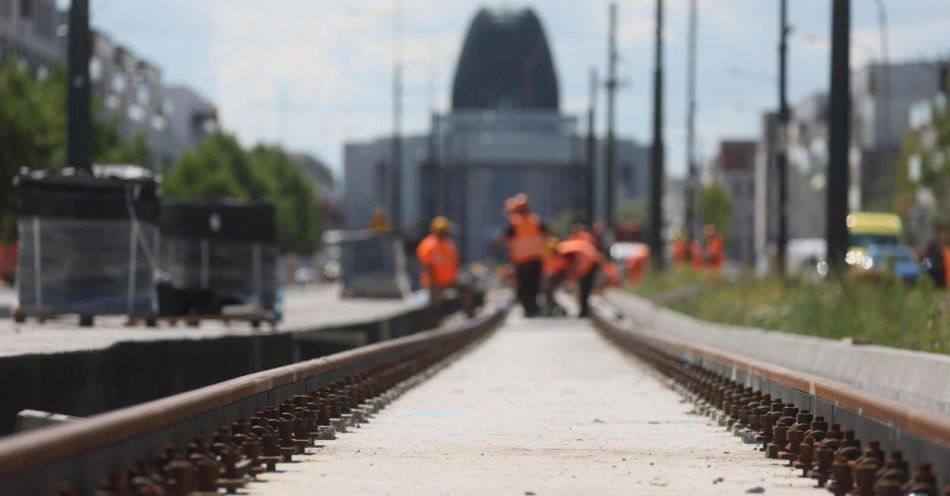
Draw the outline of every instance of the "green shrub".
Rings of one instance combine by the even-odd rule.
[[[744,276],[734,280],[725,280],[696,274],[686,268],[646,277],[633,291],[638,294],[677,311],[702,319],[722,323],[785,331],[834,339],[850,338],[856,341],[938,353],[950,353],[950,297],[946,292],[935,289],[926,277],[915,285],[908,285],[892,278],[863,278],[851,277],[825,281],[760,279]]]

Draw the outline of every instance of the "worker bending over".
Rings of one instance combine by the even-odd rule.
[[[514,265],[515,271],[518,299],[523,308],[526,317],[535,317],[539,312],[538,295],[542,274],[542,260],[545,248],[545,239],[549,231],[541,221],[538,216],[531,212],[528,197],[522,193],[506,201],[506,211],[510,211],[509,218],[510,224],[504,235],[508,245],[510,262]]]
[[[604,257],[590,240],[584,237],[574,237],[558,244],[556,250],[559,256],[563,257],[566,267],[563,281],[577,282],[578,288],[579,317],[586,317],[589,312],[588,302],[599,267]]]
[[[450,288],[454,288],[458,291],[465,311],[471,316],[474,312],[474,302],[470,287],[459,276],[460,260],[456,246],[450,237],[452,224],[446,217],[440,216],[433,219],[430,227],[431,233],[421,241],[417,248],[416,252],[421,268],[421,284],[429,290],[429,323],[431,327],[437,326],[441,320],[445,291]]]

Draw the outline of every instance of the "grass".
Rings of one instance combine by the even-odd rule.
[[[851,277],[826,281],[760,279],[744,275],[732,281],[695,273],[687,268],[648,276],[631,291],[657,303],[703,320],[811,335],[834,339],[851,338],[856,341],[937,353],[950,353],[950,293],[934,288],[926,278],[912,287],[892,279],[862,279]]]

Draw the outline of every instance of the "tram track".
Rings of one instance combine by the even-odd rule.
[[[432,330],[312,360],[252,374],[199,389],[91,417],[80,421],[13,436],[0,441],[0,494],[71,496],[90,493],[98,496],[219,494],[219,489],[231,493],[255,481],[257,475],[290,461],[320,440],[332,439],[336,432],[357,428],[418,380],[419,375],[491,332],[503,321],[510,305],[504,298],[487,306],[474,318]]]
[[[725,429],[762,451],[764,457],[782,461],[802,476],[814,479],[815,485],[837,495],[885,496],[950,494],[950,416],[861,390],[846,384],[753,359],[710,346],[687,341],[634,325],[612,306],[602,301],[592,311],[592,323],[605,338],[673,380],[677,387],[696,407],[695,412],[709,416]],[[947,485],[941,490],[938,480]]]
[[[357,429],[406,390],[432,374],[451,357],[487,336],[505,320],[510,303],[496,300],[471,319],[433,330],[259,373],[63,425],[14,436],[0,441],[0,494],[47,495],[196,495],[252,491],[258,476],[317,448],[340,432]],[[860,390],[855,387],[639,327],[603,301],[594,306],[592,324],[606,340],[672,380],[675,389],[695,405],[694,412],[712,417],[712,421],[775,460],[831,493],[873,496],[950,494],[942,484],[950,471],[950,419],[945,415]]]

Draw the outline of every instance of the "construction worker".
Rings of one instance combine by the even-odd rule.
[[[557,245],[557,253],[565,259],[567,265],[565,280],[578,283],[579,317],[586,317],[588,313],[588,301],[592,291],[598,267],[603,260],[603,256],[592,242],[582,237],[577,237],[562,242]]]
[[[725,264],[725,252],[723,239],[718,236],[716,228],[713,224],[707,224],[704,228],[705,245],[706,243],[704,260],[706,266],[715,272],[720,272]]]
[[[619,266],[613,260],[608,257],[604,257],[599,266],[600,269],[603,274],[603,278],[599,287],[603,288],[614,287],[620,287],[622,284],[622,279]]]
[[[374,209],[374,211],[370,223],[370,230],[377,234],[386,234],[392,232],[392,227],[387,219],[383,210],[380,206]]]
[[[706,255],[704,251],[703,245],[698,239],[694,239],[689,242],[689,251],[692,263],[692,267],[695,273],[701,270],[705,267],[706,259]]]
[[[585,224],[577,223],[572,226],[572,231],[569,239],[582,239],[586,240],[590,242],[596,246],[600,246],[596,237],[589,229]]]
[[[675,266],[685,266],[690,261],[691,257],[690,243],[682,232],[678,232],[676,233],[672,247],[672,256]]]
[[[625,261],[627,273],[627,280],[629,284],[637,284],[643,277],[649,264],[650,256],[650,250],[648,245],[644,244],[638,244],[635,249]]]
[[[459,270],[460,260],[457,249],[450,236],[452,224],[446,217],[440,216],[433,219],[430,226],[431,233],[421,241],[416,250],[416,254],[421,266],[421,284],[429,289],[429,324],[434,327],[439,323],[442,313],[442,306],[447,288],[454,288],[458,291],[464,307],[470,315],[474,310],[474,306],[469,286],[459,279]]]
[[[545,239],[549,231],[537,216],[531,212],[528,197],[522,193],[510,199],[510,205],[506,204],[510,209],[511,213],[509,217],[510,224],[504,235],[507,241],[510,261],[515,266],[515,271],[518,299],[523,308],[526,317],[535,317],[539,312],[537,298],[542,276],[542,258],[544,254]]]

